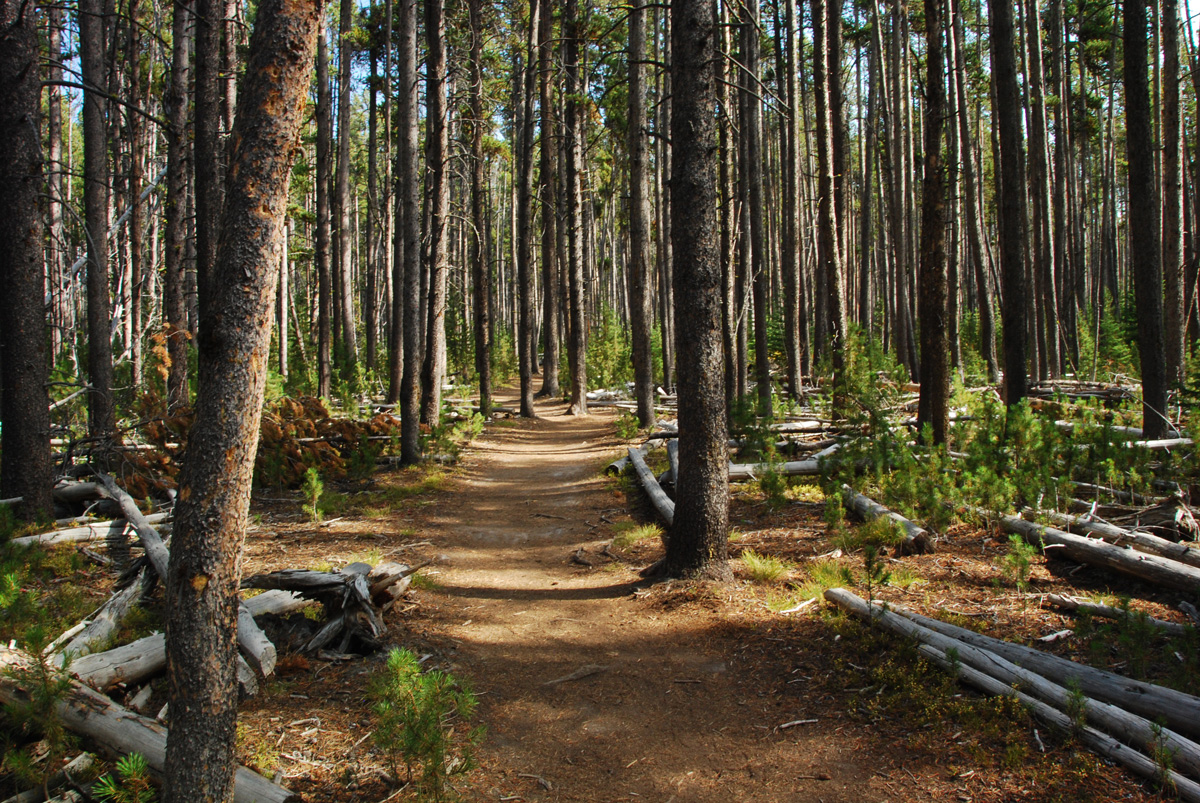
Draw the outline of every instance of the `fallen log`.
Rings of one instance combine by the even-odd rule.
[[[375,568],[363,563],[353,563],[336,572],[321,572],[309,570],[286,570],[251,576],[242,581],[242,588],[260,588],[292,591],[303,597],[321,602],[325,609],[327,622],[304,647],[305,652],[316,652],[341,637],[339,652],[346,652],[352,640],[357,637],[368,649],[378,649],[380,638],[388,631],[381,617],[382,608],[394,599],[389,592],[397,584],[410,578],[420,567],[414,568],[401,564],[385,563]]]
[[[86,623],[84,628],[61,649],[56,649],[51,659],[55,665],[61,666],[68,656],[75,658],[84,656],[92,652],[96,647],[109,641],[120,628],[122,623],[136,603],[141,593],[142,585],[140,581],[136,581],[110,597]]]
[[[1077,490],[1086,492],[1098,498],[1104,494],[1127,503],[1142,505],[1155,505],[1159,500],[1135,493],[1096,484],[1074,481],[1073,485]]]
[[[675,503],[667,496],[646,464],[642,454],[634,448],[630,448],[628,455],[638,477],[651,502],[668,527],[673,526]]]
[[[1109,523],[1092,519],[1087,516],[1076,516],[1055,511],[1038,511],[1035,515],[1045,517],[1058,524],[1065,526],[1074,532],[1099,538],[1104,541],[1119,546],[1129,546],[1139,551],[1170,559],[1191,566],[1200,567],[1200,550],[1148,533],[1125,529]]]
[[[668,470],[668,481],[671,485],[675,485],[677,481],[679,470],[679,444],[678,439],[674,439],[667,442]]]
[[[162,672],[166,665],[165,637],[160,632],[101,653],[94,653],[75,659],[69,666],[69,670],[75,677],[93,687],[103,691],[121,683],[127,686],[134,686]],[[309,603],[296,595],[283,591],[269,591],[244,601],[244,606],[255,616],[271,613],[283,615],[303,607]]]
[[[1161,717],[1167,727],[1192,739],[1200,739],[1200,698],[1157,685],[1127,678],[1113,673],[1087,666],[1032,648],[984,635],[909,611],[900,606],[892,605],[891,609],[916,623],[957,640],[992,652],[1016,664],[1046,677],[1053,677],[1065,684],[1073,680],[1077,682],[1082,692],[1092,698],[1101,700],[1152,720]]]
[[[22,546],[38,545],[49,546],[64,543],[72,543],[98,541],[118,536],[125,531],[129,523],[123,519],[91,523],[80,526],[10,539],[10,543]],[[170,517],[170,513],[155,513],[146,517],[147,523],[158,523],[166,520]]]
[[[1043,601],[1054,607],[1070,612],[1083,612],[1093,616],[1120,621],[1127,620],[1137,615],[1135,612],[1070,596],[1054,594],[1047,594]],[[1186,625],[1145,616],[1144,621],[1148,624],[1172,635],[1181,636],[1193,629]]]
[[[1081,727],[1068,715],[979,671],[950,658],[943,652],[929,645],[920,644],[917,651],[944,669],[953,673],[970,685],[986,693],[996,696],[1010,696],[1016,699],[1039,720],[1065,733],[1071,733],[1084,745],[1099,755],[1123,766],[1138,776],[1154,781],[1162,781],[1176,791],[1180,800],[1190,803],[1200,803],[1200,785],[1170,769],[1164,778],[1161,766],[1141,753],[1105,733],[1088,726]]]
[[[1073,704],[1071,692],[1038,673],[1024,668],[994,653],[937,632],[890,611],[880,603],[869,603],[842,588],[826,590],[824,597],[842,609],[872,624],[907,638],[912,638],[946,653],[953,651],[960,662],[995,679],[1008,686],[1015,686],[1059,710],[1065,710]],[[1200,745],[1170,729],[1157,727],[1155,722],[1099,700],[1089,699],[1084,702],[1084,715],[1090,723],[1128,744],[1157,745],[1172,754],[1174,766],[1194,777],[1200,777]]]
[[[169,552],[160,535],[150,523],[129,494],[119,487],[110,475],[96,474],[105,494],[119,504],[126,518],[134,527],[145,549],[147,557],[160,578],[168,577]],[[238,641],[240,650],[256,668],[270,667],[272,671],[275,663],[275,649],[253,620],[253,616],[245,616],[239,611]]]
[[[903,538],[896,548],[897,555],[928,554],[935,552],[934,542],[929,532],[902,516],[881,505],[868,497],[853,490],[850,486],[843,484],[841,488],[847,509],[852,511],[866,522],[883,516],[896,523],[904,533]]]
[[[606,467],[606,474],[610,476],[618,476],[624,471],[630,460],[628,452],[615,460]],[[636,448],[644,458],[650,451],[660,445],[657,441],[652,439],[660,433],[653,433],[645,443],[638,447],[629,447]],[[677,434],[671,434],[670,437],[677,437]]]
[[[756,480],[771,469],[781,476],[809,476],[821,474],[818,458],[813,457],[805,460],[784,462],[773,465],[767,463],[753,464],[729,464],[729,478],[730,482]]]
[[[1106,542],[1076,535],[1054,528],[1036,524],[1014,516],[1005,515],[998,518],[1005,530],[1019,534],[1034,542],[1040,541],[1046,547],[1056,547],[1060,554],[1077,562],[1106,568],[1162,586],[1191,593],[1200,587],[1200,569],[1170,559],[1122,548]],[[990,512],[980,511],[986,515],[996,516]]]
[[[56,706],[56,711],[64,727],[82,736],[107,754],[120,756],[135,752],[142,754],[151,770],[160,773],[164,770],[167,730],[153,720],[142,717],[118,705],[108,698],[76,681],[72,681],[66,695]],[[294,794],[244,767],[236,769],[234,797],[235,803],[282,803],[296,799]],[[0,694],[0,702],[15,703],[27,694],[14,678],[13,670],[30,669],[30,659],[22,653],[0,645]]]
[[[1114,520],[1118,523],[1126,525],[1132,529],[1153,531],[1168,541],[1177,542],[1200,540],[1200,528],[1189,507],[1176,497],[1171,497],[1159,503],[1142,510],[1133,511],[1123,517]]]
[[[95,763],[95,757],[89,753],[82,753],[51,776],[44,785],[15,795],[6,799],[1,803],[40,803],[45,799],[47,790],[54,791],[67,784],[77,784],[76,778],[82,778],[89,775]]]

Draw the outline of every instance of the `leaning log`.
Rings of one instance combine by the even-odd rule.
[[[934,542],[929,532],[899,514],[892,511],[866,496],[855,491],[844,483],[841,488],[846,507],[865,521],[869,521],[881,517],[887,518],[899,526],[904,534],[901,542],[896,546],[897,555],[928,554],[935,552]]]
[[[47,546],[65,543],[87,542],[104,540],[121,534],[129,524],[124,518],[115,520],[90,523],[80,526],[10,539],[12,544],[26,546],[37,544]],[[148,523],[159,523],[169,518],[169,513],[156,513],[145,517]]]
[[[909,611],[900,606],[892,605],[892,610],[925,627],[963,642],[989,651],[1025,668],[1047,677],[1053,677],[1065,684],[1073,680],[1077,681],[1082,692],[1092,698],[1104,701],[1152,720],[1162,717],[1166,726],[1193,739],[1200,739],[1200,698],[1153,684],[1134,680],[1109,672],[1080,664],[1033,648],[997,639]]]
[[[1049,594],[1044,598],[1044,602],[1058,609],[1076,613],[1083,613],[1094,616],[1119,621],[1125,621],[1137,616],[1136,612],[1065,595]],[[1145,623],[1174,636],[1182,636],[1192,630],[1191,626],[1144,616]]]
[[[60,667],[67,656],[78,658],[91,653],[96,647],[109,641],[120,628],[122,623],[134,606],[141,594],[142,585],[139,579],[111,596],[90,619],[82,630],[64,646],[56,650],[51,660]]]
[[[643,455],[634,448],[630,448],[628,455],[638,477],[651,502],[668,527],[673,526],[675,504],[665,493],[645,462]]]
[[[1200,567],[1200,551],[1185,544],[1175,542],[1149,533],[1125,529],[1109,523],[1095,520],[1085,516],[1076,516],[1055,511],[1038,511],[1035,515],[1047,518],[1054,523],[1064,526],[1077,533],[1094,537],[1118,546],[1129,546],[1136,550],[1166,558],[1191,566]]]
[[[136,752],[143,756],[152,770],[161,773],[165,767],[166,729],[155,721],[135,714],[77,681],[72,681],[63,699],[56,706],[56,711],[64,727],[84,737],[106,753],[121,756]],[[239,767],[235,773],[234,803],[281,803],[296,799],[294,794],[244,767]],[[14,678],[13,670],[30,669],[30,659],[22,653],[0,646],[0,676],[0,702],[14,703],[24,698],[26,693]]]
[[[826,590],[824,597],[840,608],[870,623],[899,635],[932,646],[945,653],[954,651],[959,661],[1010,686],[1015,686],[1061,710],[1067,709],[1072,701],[1071,691],[1038,673],[1022,667],[988,650],[971,645],[927,628],[888,610],[883,604],[867,602],[842,588]],[[1084,707],[1084,714],[1090,723],[1128,744],[1158,744],[1174,756],[1174,766],[1194,777],[1200,777],[1200,746],[1190,739],[1167,728],[1158,728],[1155,722],[1099,700],[1088,699]]]
[[[1172,560],[1119,547],[1103,541],[1088,538],[1030,522],[1014,516],[1005,515],[998,518],[1006,531],[1017,533],[1033,542],[1040,542],[1048,547],[1054,547],[1061,555],[1077,562],[1107,568],[1157,585],[1191,593],[1200,587],[1200,569]]]
[[[163,634],[157,633],[104,652],[94,653],[74,660],[69,666],[69,671],[80,680],[97,689],[106,690],[120,683],[130,686],[136,685],[164,671],[166,664],[165,640]],[[269,613],[286,614],[309,604],[298,596],[285,591],[269,591],[244,601],[244,607],[256,616]]]

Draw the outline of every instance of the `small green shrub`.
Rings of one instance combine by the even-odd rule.
[[[131,753],[118,760],[116,767],[117,778],[107,774],[94,785],[92,791],[94,796],[101,801],[115,803],[151,803],[157,799],[155,788],[151,785],[149,768],[145,758],[140,753]]]
[[[750,549],[744,549],[740,556],[743,563],[754,582],[759,583],[775,583],[793,569],[793,565],[788,562],[772,556],[762,555]]]
[[[1009,550],[1002,559],[1002,570],[1005,576],[1014,581],[1019,592],[1024,593],[1028,586],[1031,570],[1032,559],[1037,553],[1037,548],[1029,544],[1020,536],[1012,533],[1009,538]]]
[[[614,424],[617,437],[625,440],[629,440],[637,437],[639,430],[638,420],[637,416],[627,412],[620,415]]]
[[[305,474],[302,490],[304,497],[307,501],[301,507],[312,522],[320,522],[323,518],[323,512],[321,502],[321,498],[324,491],[324,484],[316,467],[310,467]]]
[[[377,721],[373,740],[386,754],[397,777],[402,763],[409,783],[415,782],[419,799],[441,801],[449,798],[453,792],[449,787],[450,779],[475,767],[470,750],[482,739],[482,728],[474,728],[456,741],[451,721],[455,719],[470,720],[476,705],[476,698],[468,686],[448,673],[436,670],[423,673],[415,655],[406,649],[394,649],[389,654],[385,671],[373,679],[370,692]]]

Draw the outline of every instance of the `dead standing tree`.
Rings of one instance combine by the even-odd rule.
[[[199,800],[226,801],[232,799],[236,710],[235,665],[240,554],[244,536],[265,383],[279,252],[293,150],[296,146],[312,64],[321,6],[309,0],[266,0],[259,7],[231,145],[229,177],[212,292],[200,332],[198,406],[183,472],[167,581],[168,676],[172,724],[167,747],[165,803]]]

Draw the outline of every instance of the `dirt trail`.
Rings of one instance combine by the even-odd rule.
[[[783,658],[743,660],[745,645],[770,633],[750,633],[718,612],[727,591],[706,588],[644,591],[632,567],[597,554],[610,537],[609,522],[628,518],[622,495],[614,494],[600,472],[620,447],[611,434],[613,416],[601,413],[585,419],[564,416],[562,404],[542,404],[538,419],[492,428],[465,454],[463,475],[432,521],[442,559],[435,630],[444,637],[456,671],[474,680],[489,737],[479,751],[482,770],[476,787],[481,800],[861,801],[892,797],[860,758],[854,741],[829,738],[837,716],[801,694],[803,685]],[[571,554],[584,545],[593,568],[571,563]],[[808,719],[819,720],[779,730],[779,724]]]

